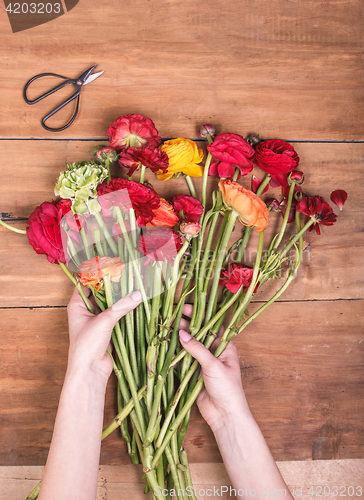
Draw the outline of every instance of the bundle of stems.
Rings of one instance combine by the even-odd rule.
[[[203,386],[203,376],[198,377],[199,365],[181,346],[177,338],[185,302],[194,296],[193,314],[190,325],[190,334],[209,348],[229,313],[230,318],[214,355],[219,356],[233,337],[242,332],[248,325],[283,293],[294,278],[302,259],[303,243],[302,236],[311,224],[311,220],[301,228],[300,214],[296,212],[296,234],[290,237],[284,248],[277,251],[285,233],[294,193],[294,180],[291,185],[285,214],[279,231],[273,239],[267,251],[263,252],[264,231],[260,233],[251,282],[248,288],[241,287],[235,294],[228,291],[218,306],[219,276],[235,250],[235,262],[241,262],[248,244],[252,229],[246,226],[240,241],[229,248],[229,242],[238,216],[234,211],[224,209],[220,191],[213,192],[213,206],[207,211],[206,203],[207,167],[203,181],[202,201],[205,210],[200,220],[201,229],[196,238],[186,239],[172,263],[155,261],[147,269],[147,281],[143,276],[146,270],[137,254],[137,227],[134,209],[125,214],[117,205],[113,209],[113,215],[120,227],[122,235],[114,241],[102,220],[98,217],[97,243],[90,247],[85,233],[81,234],[87,258],[109,255],[118,256],[125,264],[118,282],[113,282],[108,275],[104,276],[102,291],[89,286],[101,311],[111,306],[118,298],[136,289],[141,290],[143,302],[119,321],[112,332],[113,352],[109,351],[118,383],[118,401],[119,413],[103,431],[102,440],[119,427],[133,464],[141,463],[146,480],[145,492],[150,491],[154,499],[163,490],[167,489],[169,497],[173,489],[179,500],[187,495],[195,498],[187,455],[183,443],[190,417],[191,408]],[[249,316],[248,307],[254,295],[266,281],[276,276],[292,247],[296,250],[294,263],[289,266],[284,283],[267,302]],[[59,264],[79,290],[89,311],[94,311],[82,288],[79,279],[70,272],[64,264]],[[212,242],[221,213],[223,221],[214,249]],[[257,192],[259,197],[270,180],[268,174]],[[76,265],[80,259],[68,244],[68,251]],[[28,500],[37,499],[39,484],[29,496]],[[191,194],[196,195],[192,180],[187,178]],[[178,297],[176,292],[178,283],[183,283]],[[132,230],[128,233],[126,221]]]

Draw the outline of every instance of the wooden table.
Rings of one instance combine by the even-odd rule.
[[[363,320],[363,158],[364,150],[362,38],[362,1],[299,2],[295,0],[211,2],[137,0],[120,2],[83,0],[70,12],[46,24],[13,34],[4,7],[0,5],[0,50],[1,58],[0,135],[1,161],[0,210],[3,219],[22,229],[29,215],[40,202],[53,199],[53,187],[65,163],[90,158],[93,145],[105,143],[107,126],[121,114],[139,113],[152,118],[163,138],[182,137],[197,138],[198,125],[210,122],[219,132],[258,133],[265,138],[281,138],[294,143],[306,176],[305,192],[328,198],[333,189],[346,189],[349,199],[335,226],[323,230],[322,236],[306,235],[305,257],[297,279],[281,299],[255,321],[236,342],[240,357],[243,382],[251,408],[277,461],[364,459]],[[0,228],[1,303],[0,404],[0,465],[4,467],[40,466],[45,464],[66,364],[68,344],[66,309],[72,287],[58,266],[48,264],[44,256],[35,255],[25,237]],[[40,126],[40,119],[66,96],[69,89],[30,107],[21,99],[24,82],[39,72],[55,72],[73,78],[96,62],[105,74],[82,91],[80,113],[73,126],[60,133],[47,132]],[[195,407],[186,441],[191,464],[217,464],[222,461],[212,435]],[[102,445],[101,466],[128,466],[129,458],[119,434],[115,432]],[[115,382],[112,378],[107,391],[105,421],[111,420],[116,411]],[[173,184],[159,183],[151,176],[157,191],[170,197]],[[51,123],[56,126],[65,122],[72,112],[67,108]],[[50,80],[30,91],[30,98],[49,88]],[[266,297],[264,290],[254,301],[259,304]],[[100,498],[124,498],[122,491],[119,496],[105,496]],[[182,181],[175,185],[187,193]]]

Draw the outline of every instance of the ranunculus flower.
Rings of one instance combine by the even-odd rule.
[[[185,223],[182,223],[180,227],[181,232],[188,237],[193,237],[197,236],[202,227],[199,223],[195,222],[189,222]]]
[[[203,207],[200,201],[192,196],[186,195],[174,195],[172,198],[172,202],[175,208],[178,212],[182,212],[186,220],[193,222],[198,222],[203,212]]]
[[[146,225],[164,227],[173,227],[179,223],[180,219],[179,215],[176,211],[172,204],[164,199],[165,198],[160,198],[160,206],[156,209],[153,210],[154,213],[154,217],[151,222]]]
[[[347,199],[348,195],[346,191],[342,190],[335,190],[330,194],[330,198],[332,202],[336,204],[341,211]]]
[[[221,163],[214,163],[210,166],[209,175],[232,179],[236,168],[238,168],[240,173],[239,175],[246,175],[253,170],[253,165],[251,159],[254,155],[254,150],[250,144],[241,136],[237,134],[227,133],[217,135],[213,143],[207,146],[208,152]]]
[[[135,209],[137,221],[139,226],[145,225],[153,220],[154,216],[153,210],[158,208],[160,204],[160,200],[158,194],[151,188],[137,182],[119,178],[112,178],[108,184],[106,181],[99,185],[98,190],[99,202],[103,210],[107,212],[111,210],[113,205],[118,206],[125,211],[131,208]],[[109,196],[102,196],[107,194]]]
[[[120,257],[99,257],[97,256],[89,260],[84,261],[79,267],[79,274],[80,282],[85,285],[91,285],[96,290],[103,289],[103,279],[105,276],[109,276],[112,282],[120,282],[121,274],[122,269],[126,266],[121,262]]]
[[[55,195],[72,200],[72,210],[76,213],[84,214],[89,212],[94,213],[95,206],[99,206],[94,201],[97,195],[97,186],[103,182],[108,176],[108,169],[101,165],[99,165],[92,161],[84,161],[79,163],[67,164],[67,169],[60,174],[54,190]]]
[[[314,227],[317,234],[319,235],[321,234],[319,224],[328,226],[332,225],[336,222],[337,218],[329,204],[320,196],[310,196],[304,198],[296,204],[296,209],[297,211],[309,217],[314,220],[314,224],[308,229],[309,233]]]
[[[271,175],[273,179],[277,176],[287,174],[296,168],[299,162],[299,158],[293,147],[288,143],[282,140],[266,140],[257,144],[253,160],[257,166],[267,173]],[[279,183],[283,185],[283,180]]]
[[[152,120],[136,113],[132,115],[125,115],[120,117],[111,124],[107,131],[107,135],[110,142],[110,147],[115,148],[118,153],[123,149],[129,147],[135,147],[139,148],[147,146],[153,148],[159,146],[161,142],[161,138],[160,138]]]
[[[232,263],[234,264],[229,264],[227,268],[221,271],[221,275],[219,283],[220,287],[221,286],[225,285],[228,290],[235,294],[240,290],[241,286],[245,286],[244,293],[250,285],[253,275],[253,269],[242,264],[238,263]],[[255,287],[254,294],[259,286],[259,281]]]
[[[120,152],[119,164],[123,168],[128,170],[128,176],[130,177],[134,172],[137,169],[142,165],[148,168],[153,172],[160,170],[164,173],[167,172],[169,161],[167,154],[159,149],[150,147],[141,148],[130,147]]]
[[[62,211],[58,209],[54,203],[44,202],[39,206],[38,206],[30,216],[28,220],[27,235],[30,244],[37,253],[47,255],[47,260],[52,263],[56,263],[60,262],[64,264],[66,263],[62,242],[60,224],[62,216]]]
[[[269,221],[269,212],[264,202],[254,193],[248,189],[244,188],[241,184],[230,180],[221,180],[218,184],[222,194],[224,204],[238,214],[240,221],[247,226],[255,226],[258,233],[265,230]]]
[[[147,256],[147,258],[143,265],[148,265],[150,260],[157,261],[164,261],[165,257],[172,265],[175,257],[182,246],[182,243],[180,237],[173,229],[165,228],[149,228],[143,231],[141,236],[137,244],[137,250]]]
[[[193,177],[202,177],[204,169],[199,163],[203,160],[203,151],[197,148],[197,145],[191,140],[183,138],[178,138],[166,141],[161,145],[159,149],[167,154],[169,159],[169,164],[167,174],[162,171],[157,172],[158,179],[162,181],[168,180],[176,173],[180,172]]]

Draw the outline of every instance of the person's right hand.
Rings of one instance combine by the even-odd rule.
[[[231,341],[217,359],[202,343],[201,343],[188,334],[188,330],[189,324],[186,320],[182,320],[179,335],[180,342],[184,349],[196,359],[201,365],[204,381],[204,387],[198,396],[196,401],[201,414],[211,428],[213,432],[217,431],[224,421],[231,414],[238,412],[242,415],[246,414],[250,416],[250,412],[242,386],[240,365],[236,347]],[[193,305],[185,305],[183,311],[184,315],[188,317],[192,317]],[[212,344],[211,349],[213,353],[219,343],[224,329],[221,329],[217,338]]]

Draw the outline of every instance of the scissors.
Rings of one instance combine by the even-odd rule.
[[[27,104],[34,104],[45,98],[69,84],[73,84],[76,90],[76,92],[42,119],[41,124],[46,130],[58,132],[64,130],[72,124],[78,113],[79,107],[80,93],[83,85],[90,83],[103,74],[104,71],[92,74],[97,65],[96,64],[83,73],[76,79],[70,79],[58,74],[50,73],[44,73],[36,75],[27,82],[24,88],[23,95],[24,99]],[[48,76],[52,76],[64,79],[65,81],[32,101],[28,100],[26,93],[29,86],[32,82],[39,78],[45,77]],[[76,109],[72,117],[68,123],[62,127],[58,128],[54,128],[48,127],[45,123],[48,119],[68,104],[75,99],[77,99]]]

